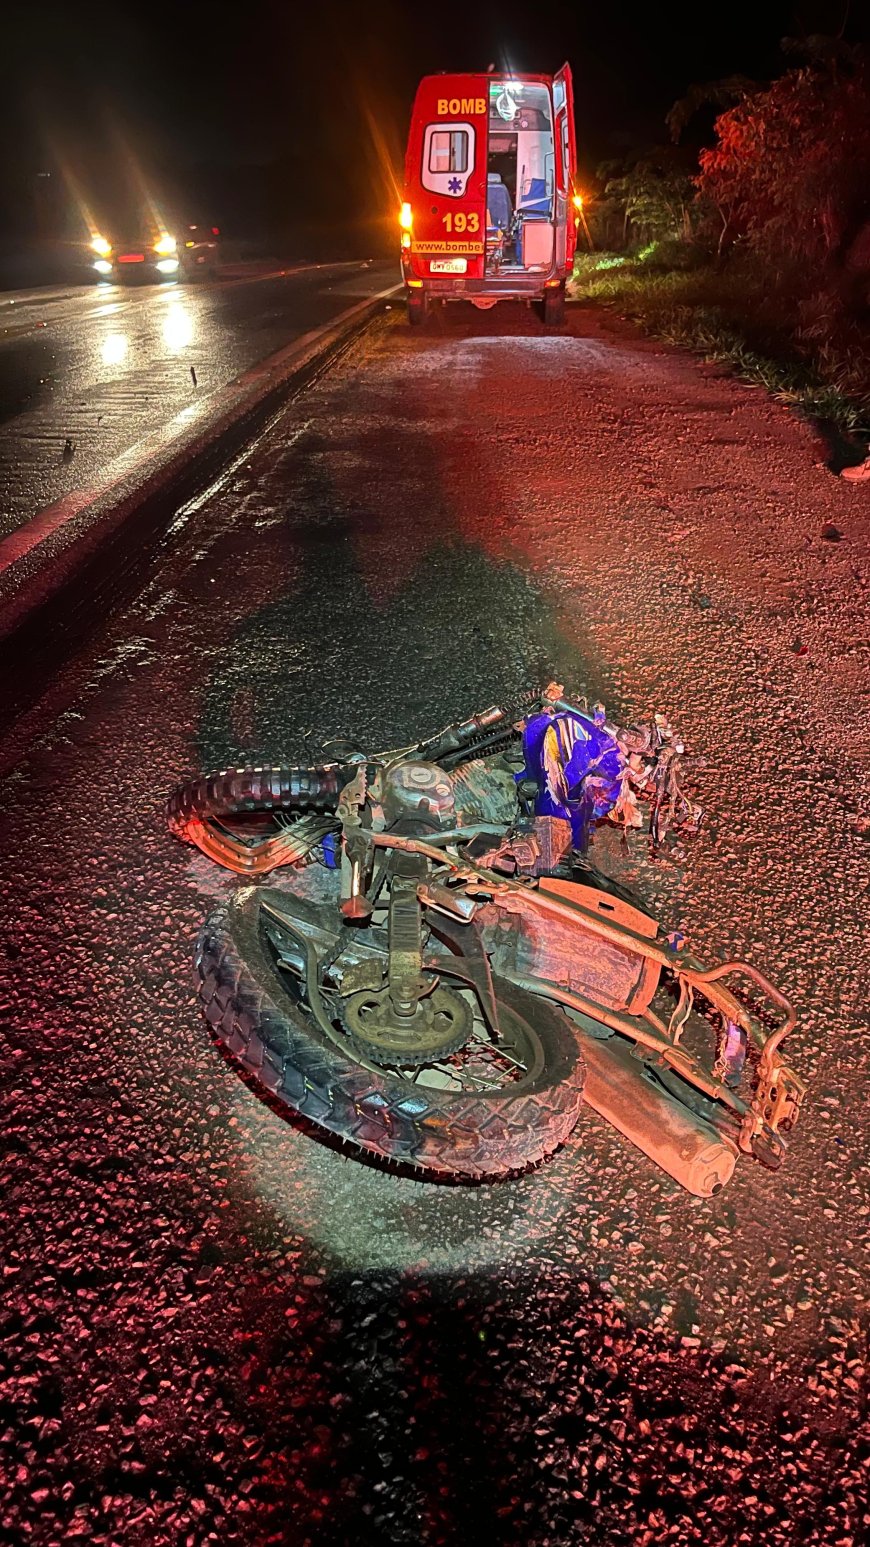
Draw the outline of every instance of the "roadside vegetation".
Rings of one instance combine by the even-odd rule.
[[[835,423],[842,431],[870,431],[870,68],[861,53],[839,39],[813,38],[782,45],[801,60],[769,86],[737,77],[691,88],[667,118],[674,143],[599,168],[600,195],[587,203],[592,250],[578,252],[572,293],[610,304],[660,338],[698,350],[816,418]],[[703,112],[711,119],[708,146],[694,152],[680,141]]]

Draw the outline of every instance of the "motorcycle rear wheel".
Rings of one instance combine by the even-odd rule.
[[[561,1009],[505,981],[493,980],[499,1020],[513,1054],[520,1053],[518,1070],[496,1089],[432,1087],[398,1068],[377,1068],[354,1056],[353,1047],[327,1036],[282,969],[268,934],[262,904],[267,888],[248,888],[221,904],[208,918],[197,941],[195,960],[205,1015],[217,1039],[278,1098],[316,1124],[371,1155],[409,1165],[431,1175],[477,1181],[521,1171],[554,1151],[571,1133],[582,1105],[585,1067],[576,1035]]]

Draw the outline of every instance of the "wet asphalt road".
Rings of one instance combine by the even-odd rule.
[[[150,433],[159,430],[191,403],[200,401],[252,365],[396,281],[396,265],[379,261],[307,266],[284,272],[262,268],[251,273],[186,283],[98,285],[0,295],[0,537],[72,491],[91,487],[110,462]]]
[[[868,552],[863,508],[814,463],[811,434],[777,404],[579,309],[557,339],[521,312],[439,318],[418,338],[393,311],[279,421],[221,487],[182,514],[159,551],[149,587],[57,681],[6,751],[0,971],[5,1051],[4,1301],[0,1426],[5,1519],[15,1541],[113,1543],[513,1543],[856,1544],[866,1538],[868,1441],[864,1352],[870,1202],[866,1107],[866,747],[870,717],[859,605]],[[600,837],[596,852],[710,960],[745,953],[793,995],[802,1013],[791,1056],[812,1092],[781,1174],[744,1162],[718,1199],[692,1200],[589,1112],[558,1156],[528,1177],[476,1189],[421,1184],[357,1162],[299,1130],[244,1082],[209,1039],[190,990],[190,945],[203,913],[231,882],[164,832],[162,796],[183,772],[239,759],[298,757],[330,735],[390,745],[553,675],[633,716],[664,705],[705,762],[701,793],[710,815],[700,840],[657,861]],[[836,547],[817,540],[832,515],[843,535]]]

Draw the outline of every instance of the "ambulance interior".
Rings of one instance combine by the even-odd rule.
[[[550,97],[546,86],[503,79],[490,85],[488,131],[486,272],[494,275],[548,268],[552,262],[554,238],[554,145]]]

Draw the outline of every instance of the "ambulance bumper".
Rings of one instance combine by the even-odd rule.
[[[537,299],[542,297],[548,289],[562,282],[562,276],[552,271],[532,275],[473,278],[462,276],[427,276],[410,288],[408,293],[413,296],[423,293],[438,299]]]

